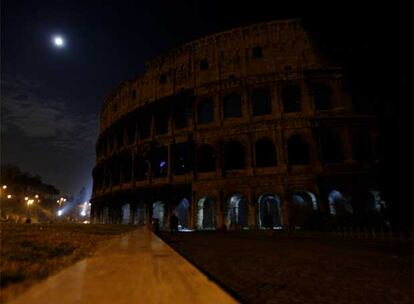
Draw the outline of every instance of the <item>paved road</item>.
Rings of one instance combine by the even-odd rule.
[[[143,228],[134,231],[124,236],[111,240],[92,257],[81,261],[67,268],[32,287],[20,296],[10,303],[14,304],[21,303],[39,304],[48,303],[154,303],[225,303],[238,303],[229,295],[147,229]]]

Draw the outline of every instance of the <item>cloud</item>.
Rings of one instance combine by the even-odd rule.
[[[42,96],[35,91],[42,85],[31,81],[23,80],[19,78],[12,81],[2,80],[2,132],[11,132],[12,128],[17,128],[26,136],[34,139],[47,140],[57,147],[72,150],[84,150],[86,145],[90,149],[94,144],[96,140],[98,132],[98,119],[97,115],[74,113],[63,100],[51,100]]]

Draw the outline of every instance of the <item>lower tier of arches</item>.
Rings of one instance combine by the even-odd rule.
[[[170,185],[157,188],[137,189],[114,193],[104,197],[94,198],[92,202],[91,223],[117,223],[143,225],[150,225],[154,219],[158,220],[161,229],[169,229],[172,215],[178,217],[179,230],[208,230],[225,229],[229,230],[252,229],[324,229],[332,226],[361,225],[388,225],[387,204],[384,200],[378,187],[363,183],[355,186],[328,185],[320,182],[314,183],[249,187],[245,185],[236,185],[222,187],[199,185]]]

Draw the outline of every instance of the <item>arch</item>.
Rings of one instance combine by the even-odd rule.
[[[209,197],[203,197],[198,201],[197,208],[197,229],[202,230],[210,230],[215,229],[215,201],[213,198]]]
[[[344,157],[343,152],[343,147],[340,134],[337,130],[331,129],[325,129],[320,132],[321,157],[322,162],[327,163],[332,163],[339,162],[343,161]]]
[[[275,166],[277,163],[276,152],[275,147],[273,143],[273,141],[268,138],[262,138],[258,140],[257,140],[255,144],[255,151],[256,167],[264,167]]]
[[[176,104],[176,108],[174,112],[174,124],[176,129],[181,129],[187,127],[192,117],[192,106],[191,101],[190,101],[185,97],[179,98],[180,99]]]
[[[227,227],[233,229],[238,229],[239,227],[244,228],[248,228],[248,206],[246,198],[240,193],[237,193],[230,196],[227,202],[227,214],[226,219],[227,223]]]
[[[168,172],[168,148],[164,146],[165,147],[160,147],[155,149],[154,154],[154,176],[157,177],[163,177],[167,176]]]
[[[134,176],[135,180],[140,181],[145,180],[148,178],[149,174],[149,161],[144,157],[137,154],[136,153],[134,160]]]
[[[192,169],[193,161],[192,157],[193,153],[192,145],[188,142],[176,143],[171,145],[172,163],[172,167],[174,175],[181,175],[187,173]]]
[[[127,129],[127,141],[128,145],[130,145],[134,143],[135,141],[136,132],[136,128],[135,124],[131,124]]]
[[[154,118],[155,122],[155,132],[157,135],[161,135],[166,133],[168,132],[169,122],[169,113],[165,110],[161,110],[156,114]]]
[[[312,86],[312,91],[314,106],[316,111],[328,110],[332,108],[332,102],[331,100],[332,96],[332,92],[331,87],[327,84],[316,84]]]
[[[243,146],[239,141],[235,140],[224,143],[224,149],[223,147],[224,152],[223,154],[224,158],[223,162],[223,166],[225,170],[230,170],[241,169],[245,168],[245,150]]]
[[[124,130],[120,129],[119,128],[116,132],[116,145],[118,149],[122,147],[124,144]]]
[[[301,110],[301,101],[302,97],[301,90],[300,86],[297,84],[290,84],[285,86],[282,90],[282,96],[283,108],[285,113],[296,112],[300,112]]]
[[[197,150],[197,168],[198,172],[210,172],[215,171],[216,164],[215,163],[215,151],[212,145],[204,144],[199,146]]]
[[[164,227],[165,208],[164,202],[160,201],[157,201],[152,204],[152,218],[154,219],[158,219],[159,221],[159,227],[162,228]]]
[[[372,139],[370,135],[366,130],[362,129],[360,129],[354,133],[353,144],[353,158],[356,160],[365,161],[372,160],[373,156],[373,146]]]
[[[288,149],[288,161],[289,165],[305,165],[310,163],[310,155],[309,146],[307,142],[305,140],[302,135],[296,134],[297,135],[292,135],[288,140],[287,145]]]
[[[232,93],[223,97],[223,116],[226,120],[226,118],[237,117],[241,117],[242,115],[242,103],[240,94]]]
[[[353,208],[351,204],[350,203],[350,198],[346,196],[337,190],[333,190],[328,194],[329,211],[332,216],[351,215],[354,213]]]
[[[291,201],[290,212],[290,216],[291,224],[297,228],[301,228],[305,227],[310,228],[312,223],[313,217],[314,212],[318,210],[318,203],[315,195],[311,192],[304,190],[297,190],[292,192]]]
[[[185,229],[189,227],[189,211],[190,203],[188,199],[187,198],[183,198],[179,203],[177,207],[175,208],[173,212],[178,218],[178,229],[181,230]]]
[[[271,217],[271,225],[273,229],[280,229],[283,225],[283,223],[279,197],[277,195],[270,193],[264,193],[258,198],[259,210],[259,228],[268,228],[270,221]]]
[[[383,200],[381,196],[381,192],[378,190],[369,190],[369,192],[372,196],[372,200],[370,205],[369,203],[368,209],[379,213],[382,214],[384,214],[386,209],[387,209],[387,203]]]
[[[124,224],[129,224],[131,223],[131,219],[130,204],[125,204],[123,205],[122,206],[122,219],[121,223]]]
[[[121,159],[121,170],[122,182],[129,183],[127,182],[131,182],[132,174],[132,159],[130,155],[129,154],[124,156]]]
[[[197,112],[197,120],[198,124],[206,124],[212,122],[214,119],[214,109],[213,102],[212,98],[208,97],[201,100],[198,105]]]
[[[252,111],[252,115],[255,116],[259,116],[269,114],[271,113],[271,95],[269,91],[269,90],[262,88],[258,88],[254,90],[253,91],[251,97]]]

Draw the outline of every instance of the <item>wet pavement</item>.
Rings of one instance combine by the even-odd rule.
[[[9,304],[28,303],[34,304],[41,303],[162,303],[236,303],[238,302],[218,286],[146,228],[141,228],[125,235],[111,240],[97,251],[94,256],[81,261],[71,266],[33,286]]]

